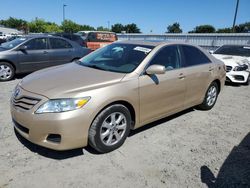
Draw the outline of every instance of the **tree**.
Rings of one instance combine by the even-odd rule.
[[[216,33],[232,33],[232,28],[221,28],[217,30]]]
[[[117,23],[113,25],[112,26],[111,28],[112,32],[119,33],[120,33],[125,30],[124,26],[122,24],[118,23]]]
[[[81,25],[74,22],[70,20],[67,20],[63,21],[61,25],[61,29],[65,32],[70,33],[74,33],[79,31],[94,30],[95,30],[95,28],[91,26],[87,25]]]
[[[236,33],[243,33],[250,32],[250,22],[245,22],[247,23],[240,24],[236,26],[235,25],[235,29]]]
[[[36,18],[36,19],[32,21],[29,24],[28,22],[29,31],[35,33],[47,33],[58,32],[62,32],[62,31],[59,26],[55,23],[51,22],[46,22],[46,21],[42,19]]]
[[[76,23],[70,20],[66,20],[62,22],[61,27],[61,28],[64,32],[71,33],[77,32],[81,30],[80,27],[81,26]]]
[[[167,33],[182,33],[182,29],[180,28],[180,24],[177,22],[173,23],[172,25],[168,25],[167,30],[166,34]]]
[[[99,28],[98,26],[96,30],[99,31],[109,31],[109,28],[106,28],[102,26],[99,26]]]
[[[189,31],[189,33],[214,33],[216,31],[214,27],[211,25],[199,25],[201,26],[197,26],[193,29],[195,30]]]
[[[128,24],[124,26],[124,30],[128,33],[141,33],[140,30],[135,23],[131,23],[133,24]]]
[[[6,27],[19,29],[20,30],[24,30],[27,26],[27,21],[23,20],[24,19],[19,19],[11,17],[10,17],[6,20],[0,20],[0,25],[2,25]]]

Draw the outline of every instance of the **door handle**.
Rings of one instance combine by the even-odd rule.
[[[186,76],[185,77],[183,73],[180,73],[179,75],[179,79],[184,79]]]
[[[47,51],[43,51],[44,55],[45,54],[49,53]]]
[[[209,67],[209,71],[213,71],[215,69],[213,67]]]

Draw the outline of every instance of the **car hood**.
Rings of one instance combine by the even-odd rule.
[[[51,98],[60,98],[73,96],[78,93],[88,91],[92,89],[96,89],[110,85],[121,81],[125,74],[121,73],[117,73],[99,70],[92,68],[82,66],[76,63],[70,63],[65,65],[53,67],[41,70],[33,73],[27,76],[23,79],[19,85],[24,89],[31,92]]]
[[[235,56],[229,55],[213,54],[214,57],[224,62],[226,64],[224,65],[231,66],[236,66],[246,64],[249,66],[250,66],[250,59],[249,57]]]

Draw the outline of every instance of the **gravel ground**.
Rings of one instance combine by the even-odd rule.
[[[0,83],[0,187],[92,187],[96,188],[101,187],[193,187],[250,187],[250,86],[225,86],[214,108],[209,111],[201,111],[194,109],[190,109],[173,116],[157,121],[131,133],[123,146],[116,151],[106,154],[97,154],[90,147],[64,152],[56,152],[35,145],[23,139],[14,132],[9,111],[9,100],[12,90],[19,80],[15,80],[8,82]]]

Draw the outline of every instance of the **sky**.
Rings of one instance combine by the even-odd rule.
[[[102,26],[107,27],[117,23],[125,24],[136,23],[143,33],[147,34],[151,32],[155,34],[161,34],[167,31],[167,26],[175,22],[179,22],[183,32],[187,32],[191,30],[197,25],[208,24],[212,25],[216,28],[230,27],[232,26],[236,3],[236,0],[124,0],[120,1],[118,0],[22,0],[0,0],[0,19],[6,19],[11,16],[12,17],[24,19],[28,21],[34,20],[36,17],[60,24],[63,19],[63,4],[66,4],[65,11],[65,17],[77,23],[90,25],[95,27]],[[236,24],[242,23],[250,21],[250,0],[240,0],[238,14]]]

